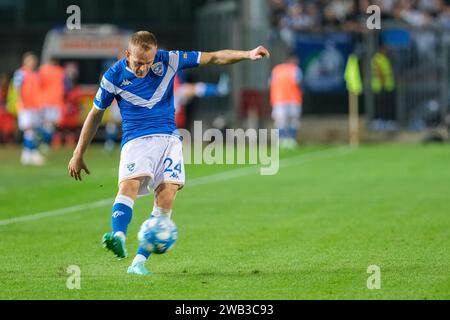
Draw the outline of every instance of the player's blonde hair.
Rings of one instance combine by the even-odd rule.
[[[136,46],[141,48],[145,50],[149,50],[157,46],[157,41],[156,36],[152,33],[148,31],[138,31],[133,34],[130,40],[129,44],[129,48],[132,46]]]

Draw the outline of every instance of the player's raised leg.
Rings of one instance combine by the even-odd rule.
[[[134,202],[137,196],[139,188],[141,184],[141,178],[122,181],[119,186],[119,190],[112,208],[112,232],[104,234],[102,242],[105,248],[112,251],[118,258],[125,258],[127,254],[125,243],[128,226],[131,221]]]
[[[176,197],[176,194],[181,186],[177,184],[166,183],[162,183],[155,191],[155,200],[153,209],[150,217],[165,216],[171,219],[172,213],[172,209],[173,203]],[[147,275],[151,274],[146,268],[144,264],[150,257],[151,253],[144,248],[140,246],[137,251],[136,255],[131,265],[128,269],[128,273],[133,274],[143,275]]]

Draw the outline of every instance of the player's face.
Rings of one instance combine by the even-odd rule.
[[[141,78],[145,77],[148,73],[153,63],[157,50],[156,46],[152,47],[149,51],[142,48],[135,46],[131,46],[126,52],[126,56],[129,68],[134,72],[137,77]]]

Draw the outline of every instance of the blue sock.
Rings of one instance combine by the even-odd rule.
[[[146,261],[150,257],[151,253],[142,247],[140,245],[137,251],[135,261],[134,259],[133,264],[135,264],[135,262],[141,262]],[[156,206],[156,203],[150,216],[151,217],[166,215],[169,219],[171,218],[172,210],[170,209],[164,209]]]
[[[53,139],[54,130],[51,128],[44,128],[42,131],[42,139],[45,144],[50,145]]]
[[[140,246],[139,247],[137,251],[136,255],[140,255],[144,256],[146,260],[150,257],[151,253]]]
[[[23,148],[32,151],[37,149],[36,136],[34,130],[27,130],[24,132],[23,139]]]
[[[297,136],[298,130],[296,127],[289,127],[289,137],[295,140],[297,140]]]
[[[288,129],[284,128],[279,128],[279,138],[281,139],[285,139],[289,137],[289,133]]]
[[[134,202],[134,200],[126,196],[122,195],[118,195],[115,200],[115,202],[112,208],[112,228],[113,234],[120,233],[117,235],[125,237],[126,235],[128,226],[131,221],[132,217],[132,213]]]

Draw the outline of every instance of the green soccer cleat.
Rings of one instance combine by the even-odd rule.
[[[105,233],[103,237],[102,242],[103,246],[107,249],[111,251],[119,258],[126,258],[127,256],[127,251],[125,247],[125,243],[123,239],[119,237],[115,237],[113,233]]]
[[[127,272],[129,274],[134,274],[139,275],[148,276],[152,274],[151,272],[147,270],[143,262],[139,263],[137,263],[134,265],[129,266]]]

